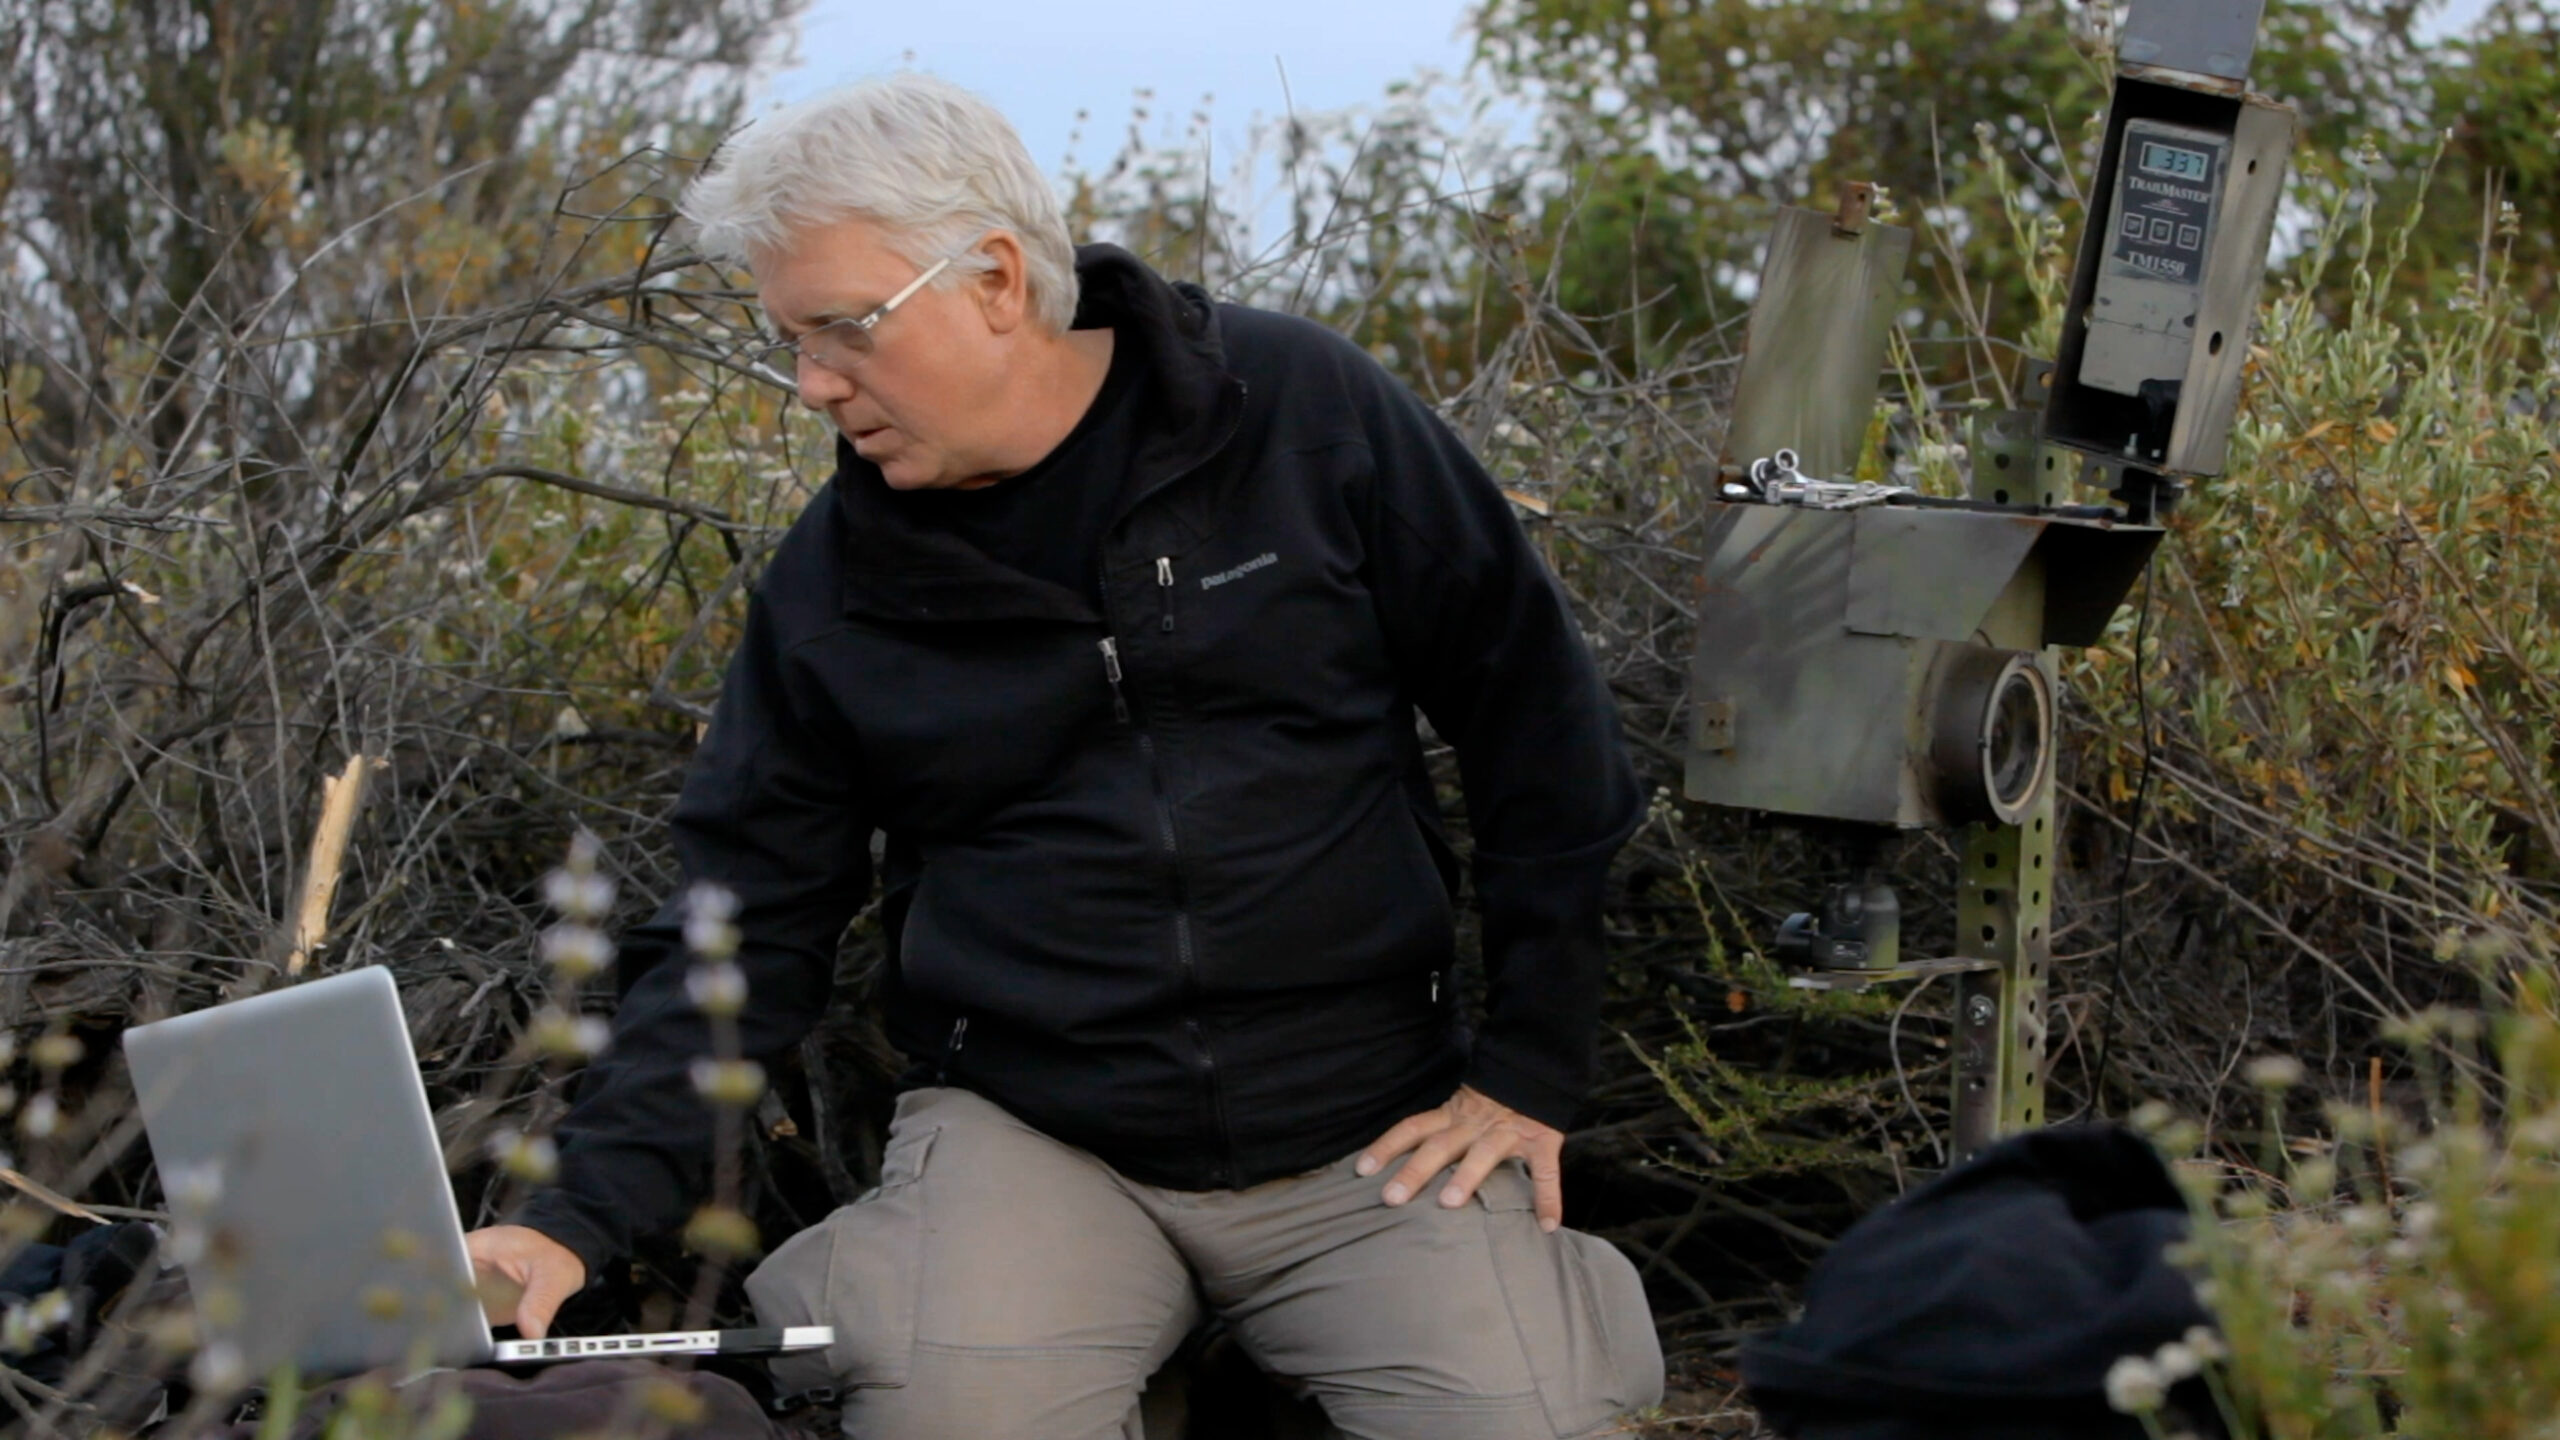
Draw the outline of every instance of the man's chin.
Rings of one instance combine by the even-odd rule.
[[[876,440],[866,446],[858,436],[854,446],[857,455],[875,466],[888,486],[899,491],[931,488],[938,483],[938,474],[926,459],[905,446],[883,446]]]
[[[938,488],[946,484],[938,472],[927,466],[911,462],[902,457],[876,463],[884,481],[892,490],[909,491]]]

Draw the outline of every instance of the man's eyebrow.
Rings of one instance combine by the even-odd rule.
[[[787,339],[796,339],[800,335],[830,323],[842,317],[831,310],[816,312],[806,325],[795,325],[776,312],[767,311],[768,323],[777,336]]]
[[[779,335],[789,338],[832,324],[870,314],[878,308],[878,301],[866,305],[854,306],[831,306],[811,313],[805,324],[796,326],[778,314],[768,310],[768,321]]]

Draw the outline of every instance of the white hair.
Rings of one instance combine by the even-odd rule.
[[[752,267],[781,248],[796,228],[860,218],[882,226],[892,247],[921,268],[958,250],[989,230],[1014,234],[1026,256],[1032,316],[1055,333],[1071,328],[1078,298],[1073,249],[1056,194],[1007,120],[986,101],[950,82],[922,74],[902,73],[850,85],[783,110],[751,127],[729,144],[686,192],[680,207],[707,252]],[[940,286],[993,267],[992,258],[973,250],[936,280]]]

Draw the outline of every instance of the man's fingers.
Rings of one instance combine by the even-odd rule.
[[[1426,1138],[1382,1192],[1382,1197],[1389,1206],[1401,1205],[1414,1196],[1436,1174],[1447,1167],[1469,1148],[1481,1131],[1462,1131],[1451,1127]]]
[[[524,1267],[520,1262],[493,1261],[474,1255],[475,1287],[486,1315],[492,1325],[512,1324],[526,1293]]]
[[[1455,1208],[1466,1203],[1498,1165],[1517,1152],[1516,1137],[1497,1127],[1483,1131],[1464,1154],[1438,1198],[1439,1204],[1446,1208]]]
[[[1552,1232],[1560,1227],[1562,1219],[1561,1173],[1558,1155],[1533,1153],[1528,1160],[1534,1195],[1534,1208],[1542,1231]]]
[[[526,1339],[543,1339],[561,1304],[585,1285],[586,1268],[575,1252],[537,1231],[521,1226],[498,1226],[472,1232],[465,1237],[483,1307],[491,1325],[513,1324]]]
[[[516,1309],[516,1326],[523,1339],[543,1339],[560,1306],[578,1289],[583,1277],[571,1276],[556,1266],[543,1266],[533,1274]]]
[[[1361,1176],[1372,1175],[1434,1133],[1447,1127],[1450,1122],[1445,1109],[1435,1109],[1411,1116],[1399,1122],[1361,1153],[1355,1161],[1355,1173]]]

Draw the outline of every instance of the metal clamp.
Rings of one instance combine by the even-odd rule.
[[[1797,480],[1799,456],[1791,449],[1782,447],[1773,456],[1757,458],[1748,466],[1747,481],[1728,481],[1720,488],[1723,498],[1736,501],[1755,500],[1775,502],[1773,487]]]
[[[1757,500],[1768,504],[1793,505],[1816,510],[1849,510],[1887,503],[1898,497],[1918,493],[1912,487],[1866,482],[1826,481],[1805,476],[1798,470],[1799,458],[1794,450],[1782,447],[1772,456],[1755,459],[1749,467],[1747,481],[1727,481],[1721,488],[1722,497],[1730,501]]]

